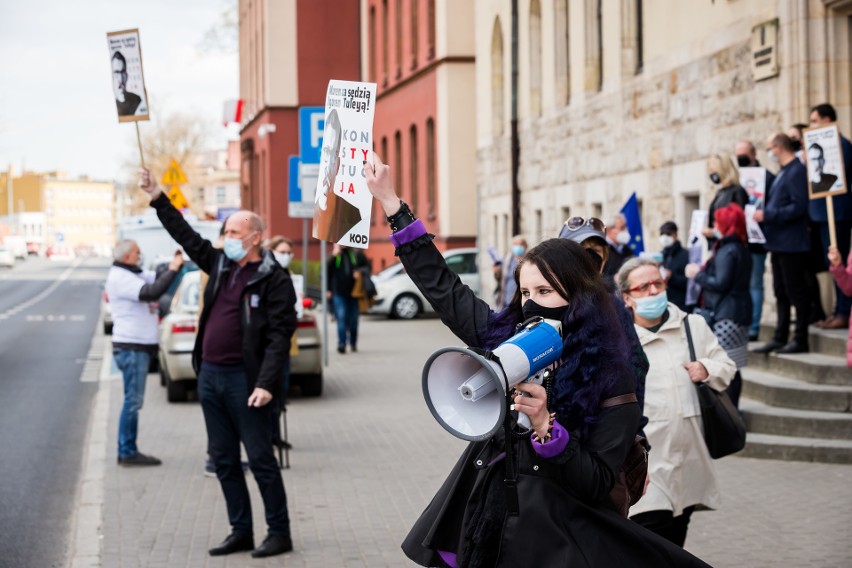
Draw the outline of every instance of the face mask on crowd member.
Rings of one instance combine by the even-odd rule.
[[[244,246],[245,240],[250,238],[255,234],[253,232],[243,238],[225,237],[223,249],[225,255],[231,260],[235,262],[238,262],[244,258],[248,251]]]
[[[525,253],[526,249],[525,245],[519,244],[514,244],[511,248],[512,254],[517,257],[521,256]]]
[[[568,301],[557,292],[551,284],[542,274],[538,267],[531,262],[523,262],[518,275],[519,289],[521,296],[523,315],[525,319],[536,316],[540,316],[546,319],[554,319],[562,322],[568,307]]]
[[[284,268],[288,267],[292,259],[292,253],[284,252],[279,252],[275,251],[273,254],[277,262]]]
[[[737,155],[737,163],[739,167],[753,167],[754,163],[753,165],[751,158],[747,155]]]
[[[713,184],[718,184],[721,182],[721,177],[718,173],[714,172],[713,172],[709,174],[709,178]]]
[[[635,315],[647,320],[655,320],[661,317],[667,308],[668,301],[666,291],[666,282],[661,276],[658,266],[653,262],[643,259],[630,259],[623,267],[617,276],[617,281],[625,303],[634,310]]]
[[[668,234],[662,234],[659,238],[659,244],[662,249],[668,248],[674,244],[675,240],[673,236]]]
[[[618,233],[616,237],[616,241],[618,244],[625,245],[629,243],[631,238],[629,232],[625,229]]]

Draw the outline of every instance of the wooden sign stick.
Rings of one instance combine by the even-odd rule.
[[[838,247],[837,246],[835,231],[835,221],[833,205],[833,195],[827,195],[826,198],[826,205],[828,221],[829,228],[828,226],[830,241],[830,245],[834,247]]]
[[[140,156],[140,160],[142,168],[144,169],[146,168],[145,163],[143,151],[139,126],[139,121],[134,122],[136,128],[137,140]],[[833,223],[833,214],[832,216],[832,225]]]

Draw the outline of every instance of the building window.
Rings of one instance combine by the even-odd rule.
[[[436,176],[435,133],[434,122],[432,118],[428,118],[426,125],[426,152],[427,196],[428,220],[434,220],[436,216]]]
[[[410,127],[410,145],[409,149],[410,159],[410,201],[411,207],[415,213],[417,212],[419,187],[418,184],[418,157],[417,128],[415,124]]]
[[[640,74],[644,65],[643,11],[643,0],[621,0],[621,62],[622,76],[627,77]]]
[[[436,23],[435,0],[428,0],[428,59],[434,59],[436,54],[436,30],[435,32]]]
[[[223,186],[216,186],[216,198],[217,204],[224,204],[226,200],[226,188]]]
[[[395,47],[396,59],[396,79],[400,78],[402,74],[401,72],[403,48],[402,43],[403,28],[402,5],[402,0],[396,0],[395,5],[395,39],[396,43]]]
[[[496,17],[492,34],[491,63],[491,112],[493,136],[496,137],[502,136],[504,129],[504,82],[503,37],[502,30],[499,18]]]
[[[388,47],[389,41],[388,4],[387,0],[382,0],[382,66],[382,81],[385,86],[388,84],[388,74],[389,64]]]
[[[638,74],[642,72],[644,65],[644,46],[643,23],[643,0],[635,0],[636,8],[636,62],[635,73]]]
[[[554,44],[555,50],[555,75],[557,102],[563,105],[569,104],[570,96],[570,51],[569,28],[569,7],[568,0],[556,0],[554,8],[555,12],[555,40]]]
[[[411,66],[412,70],[416,69],[418,64],[418,15],[418,0],[411,0],[410,7],[411,11],[410,18],[410,30],[411,52],[411,57],[412,61]]]
[[[603,79],[602,34],[602,0],[585,0],[585,91],[602,91]]]
[[[402,151],[401,132],[397,130],[394,136],[394,165],[395,177],[394,181],[397,195],[401,197],[403,195],[402,184]]]
[[[370,9],[369,18],[369,80],[372,82],[376,82],[377,73],[376,72],[376,19],[375,8],[373,5]]]
[[[539,209],[535,211],[535,242],[540,242],[543,237],[543,211]]]
[[[383,160],[389,160],[388,149],[388,140],[386,136],[381,137],[381,156]],[[381,213],[381,208],[377,208],[377,212],[382,220],[384,225],[388,224],[386,216]]]
[[[541,9],[539,0],[532,0],[530,7],[530,41],[529,45],[530,53],[529,91],[530,95],[530,113],[532,117],[537,117],[541,116],[542,108],[542,100],[541,85],[542,81],[541,40]]]

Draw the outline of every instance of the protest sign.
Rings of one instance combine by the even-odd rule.
[[[804,149],[806,153],[809,190],[809,199],[816,199],[846,192],[846,182],[844,174],[844,165],[839,134],[836,123],[824,127],[804,129]]]
[[[763,244],[766,242],[765,237],[759,225],[754,219],[754,214],[757,208],[755,204],[747,204],[744,210],[745,214],[746,230],[749,243],[756,243]]]
[[[119,122],[127,122],[149,120],[148,104],[143,73],[140,39],[138,29],[132,29],[107,33],[111,67],[113,92],[117,109]]]
[[[766,193],[766,170],[762,167],[741,167],[739,170],[740,185],[745,189],[749,196],[752,203],[762,202]]]
[[[363,162],[372,160],[372,130],[375,107],[376,84],[333,80],[328,84],[325,109],[325,123],[314,205],[313,237],[319,239],[357,248],[367,248],[372,205],[372,197],[367,188]]]

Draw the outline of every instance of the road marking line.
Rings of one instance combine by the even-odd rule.
[[[77,260],[62,273],[62,275],[43,291],[26,301],[10,309],[0,315],[0,319],[7,319],[8,316],[14,315],[28,308],[44,299],[56,289],[60,285],[69,278],[70,274],[82,263],[82,260]]]

